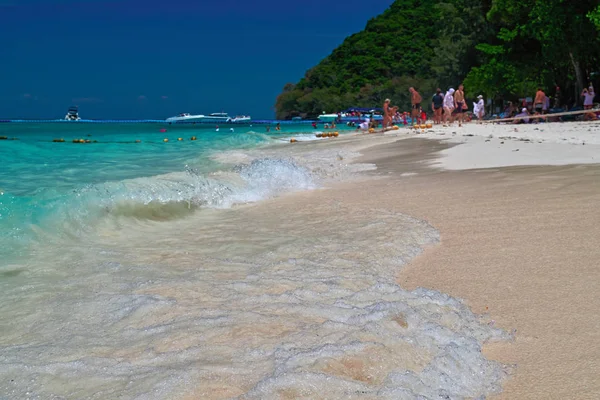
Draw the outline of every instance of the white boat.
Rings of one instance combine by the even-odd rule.
[[[208,115],[192,115],[188,113],[183,113],[176,116],[165,119],[167,123],[218,123],[241,122],[248,122],[252,119],[248,116],[239,116],[232,118],[226,113],[212,113]]]
[[[68,110],[66,115],[64,119],[68,121],[79,121],[80,119],[79,115],[78,114],[78,107],[74,106],[71,106]]]
[[[203,115],[192,115],[188,113],[182,113],[178,115],[173,117],[171,117],[166,119],[166,122],[171,123],[183,123],[202,122],[202,120],[206,117]]]
[[[337,121],[338,117],[338,114],[326,114],[324,113],[318,117],[319,121],[329,123]]]
[[[251,117],[246,115],[239,115],[234,118],[232,118],[230,122],[237,123],[244,123],[251,122]]]

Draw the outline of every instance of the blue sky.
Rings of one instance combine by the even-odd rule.
[[[384,11],[394,0],[313,0],[291,1],[259,0],[184,1],[128,0],[115,1],[89,0],[0,0],[0,118],[61,118],[71,104],[79,105],[82,118],[164,118],[181,112],[204,113],[225,111],[231,114],[248,113],[257,118],[273,118],[272,106],[285,83],[298,81],[306,71],[325,57],[349,35],[362,30],[368,20]]]

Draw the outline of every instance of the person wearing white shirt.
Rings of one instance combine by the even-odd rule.
[[[595,95],[593,86],[590,86],[589,89],[584,89],[582,93],[582,97],[584,97],[584,108],[586,109],[590,109],[593,107]]]
[[[445,94],[443,106],[444,110],[444,122],[445,124],[452,123],[452,113],[454,109],[454,97],[453,97],[455,90],[451,87],[446,94]]]
[[[593,108],[595,95],[594,89],[592,85],[587,89],[584,89],[582,93],[582,97],[584,98],[584,109],[586,110],[591,109]],[[585,114],[584,120],[585,119],[586,120],[590,119],[594,119],[595,115],[592,113],[588,114]]]
[[[516,124],[525,123],[529,123],[529,118],[526,118],[530,115],[527,109],[528,108],[523,108],[520,114],[515,115],[516,118],[520,118],[522,119],[517,119],[512,123]]]
[[[480,122],[481,122],[485,113],[485,107],[483,98],[482,94],[478,96],[478,101],[477,103],[473,103],[474,108],[473,110],[479,121]]]

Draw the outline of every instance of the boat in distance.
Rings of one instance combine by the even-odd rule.
[[[170,123],[237,123],[250,122],[252,117],[244,115],[237,116],[234,118],[230,117],[227,113],[213,113],[206,115],[194,115],[187,113],[182,113],[178,115],[166,119],[165,122]]]
[[[78,107],[76,106],[70,106],[64,119],[67,121],[79,121],[80,119],[78,112]]]
[[[235,123],[247,123],[251,122],[251,117],[247,115],[239,115],[233,118],[232,118],[230,122]]]

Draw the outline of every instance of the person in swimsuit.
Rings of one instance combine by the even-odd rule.
[[[390,104],[391,100],[390,99],[386,99],[383,105],[383,116],[382,127],[384,132],[387,127],[392,126],[392,122],[393,114],[396,108],[390,108]]]
[[[461,84],[454,94],[454,103],[458,121],[459,121],[459,127],[461,127],[464,119],[464,112],[467,110],[465,100],[464,90],[464,86]]]
[[[383,128],[384,132],[385,130],[390,123],[391,118],[390,117],[390,99],[386,99],[383,103]]]
[[[544,92],[541,88],[538,88],[537,92],[535,96],[534,105],[535,112],[538,114],[542,114],[543,113],[543,109],[546,101],[546,96]]]
[[[417,121],[419,119],[420,115],[419,116],[421,106],[422,98],[420,94],[412,87],[411,88],[410,86],[409,91],[411,95],[412,112],[411,116],[413,121]]]

